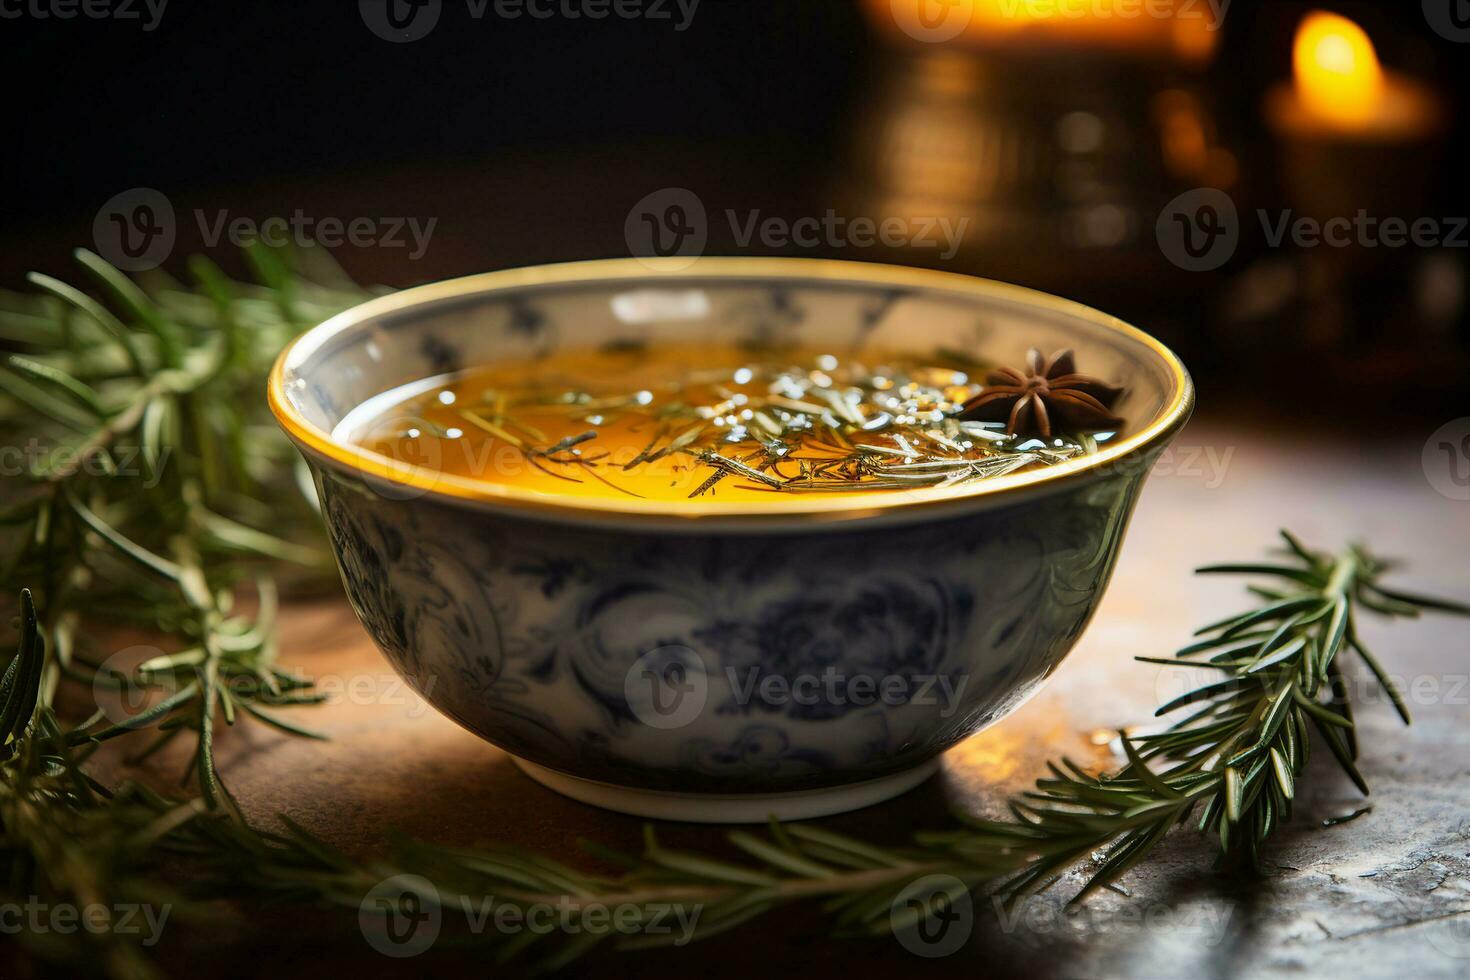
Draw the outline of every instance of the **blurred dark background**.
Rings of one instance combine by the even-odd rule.
[[[1177,347],[1200,379],[1202,413],[1239,413],[1286,426],[1308,416],[1346,430],[1399,425],[1426,432],[1462,411],[1470,377],[1465,206],[1455,174],[1466,173],[1458,98],[1465,89],[1470,27],[1463,3],[1267,3],[1135,0],[767,0],[530,0],[547,17],[509,17],[465,0],[395,2],[396,42],[383,3],[149,5],[140,0],[3,0],[5,183],[0,241],[0,287],[23,288],[27,270],[73,276],[72,248],[112,251],[150,188],[172,209],[172,244],[144,261],[181,275],[185,256],[203,249],[234,272],[244,269],[217,223],[300,214],[310,235],[327,219],[361,222],[365,235],[332,251],[356,279],[397,286],[484,270],[638,252],[639,209],[668,220],[672,187],[690,190],[704,211],[705,253],[810,255],[920,265],[1014,281],[1084,301],[1139,324]],[[1388,245],[1352,230],[1343,244],[1273,243],[1262,220],[1351,218],[1361,210],[1376,219],[1428,220],[1421,244]],[[829,211],[845,220],[903,218],[906,241],[868,246],[830,235],[814,246],[740,235],[751,218],[822,219]],[[1386,74],[1364,95],[1365,62],[1351,31],[1325,41],[1326,81],[1294,79],[1293,44],[1304,18],[1318,8],[1349,18],[1366,33]],[[965,221],[964,239],[948,243],[941,230]]]

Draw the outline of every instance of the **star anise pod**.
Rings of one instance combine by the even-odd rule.
[[[966,402],[958,418],[965,420],[1005,421],[1011,434],[1031,434],[1050,439],[1055,431],[1079,432],[1119,428],[1124,422],[1108,410],[1124,390],[1097,379],[1076,373],[1073,353],[1065,349],[1045,360],[1038,349],[1031,349],[1027,355],[1025,371],[1002,367],[989,375],[980,394]]]

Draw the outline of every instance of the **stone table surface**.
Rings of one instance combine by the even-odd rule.
[[[1368,623],[1365,636],[1409,694],[1415,724],[1405,730],[1376,686],[1360,683],[1361,767],[1374,791],[1366,802],[1319,751],[1303,787],[1296,818],[1267,850],[1272,876],[1249,880],[1214,871],[1210,839],[1178,831],[1150,858],[1075,915],[1061,913],[1087,868],[1063,877],[1016,917],[998,915],[988,902],[977,903],[969,942],[947,958],[917,958],[893,940],[829,940],[817,914],[791,910],[691,947],[644,954],[595,953],[575,975],[662,977],[824,976],[846,973],[1055,977],[1463,977],[1470,971],[1470,623],[1442,616],[1388,625]],[[835,829],[883,842],[900,843],[916,830],[946,827],[951,808],[997,815],[1007,794],[1024,789],[1057,754],[1110,763],[1109,729],[1147,721],[1158,699],[1181,683],[1168,669],[1133,662],[1134,654],[1169,655],[1195,627],[1237,607],[1240,583],[1189,574],[1202,561],[1257,558],[1284,524],[1319,549],[1361,536],[1382,552],[1414,558],[1398,580],[1406,587],[1470,598],[1470,505],[1436,493],[1420,464],[1423,441],[1362,445],[1195,423],[1161,461],[1139,505],[1112,585],[1091,627],[1042,693],[1005,720],[947,753],[940,774],[902,798],[824,822]],[[283,659],[339,693],[329,705],[296,716],[332,736],[326,743],[289,738],[259,726],[243,726],[222,738],[221,769],[250,818],[264,822],[281,812],[357,856],[369,857],[390,829],[447,843],[511,842],[571,861],[581,837],[636,851],[644,822],[570,801],[530,781],[505,755],[437,714],[399,683],[341,600],[288,604],[283,620]],[[293,912],[272,922],[270,935],[220,933],[229,955],[209,954],[211,974],[246,977],[507,975],[485,951],[436,948],[412,960],[390,960],[369,950],[354,925]],[[721,827],[667,824],[660,834],[673,845],[719,849]],[[1332,822],[1367,806],[1372,809],[1350,822]]]

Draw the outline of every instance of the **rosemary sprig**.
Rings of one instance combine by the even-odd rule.
[[[598,390],[568,390],[566,377],[525,381],[513,392],[499,384],[475,392],[475,378],[458,378],[393,410],[393,421],[365,432],[369,445],[388,453],[400,452],[402,440],[444,440],[440,455],[447,456],[467,428],[516,450],[531,467],[554,479],[578,483],[589,477],[624,495],[642,496],[603,474],[606,470],[652,479],[664,476],[654,468],[663,460],[690,481],[689,498],[706,496],[728,480],[745,490],[788,493],[832,493],[952,487],[1034,466],[1054,465],[1095,450],[1117,432],[1061,433],[1046,439],[1008,432],[1004,423],[961,418],[970,399],[985,388],[965,372],[903,357],[871,368],[858,361],[822,355],[796,366],[771,360],[724,370],[688,370],[637,391],[603,392],[617,380],[582,376],[582,383]],[[555,445],[517,412],[569,433]],[[629,458],[620,458],[633,447],[618,442],[631,435],[643,447]],[[603,425],[627,425],[625,431],[608,441]],[[654,431],[644,443],[644,426]],[[402,414],[415,420],[405,427]]]
[[[159,277],[146,289],[85,250],[76,253],[94,294],[41,274],[30,277],[44,297],[15,297],[0,305],[0,343],[17,350],[0,361],[0,441],[20,453],[24,464],[0,480],[7,506],[0,518],[0,564],[9,595],[17,582],[35,589],[39,628],[52,652],[45,685],[48,698],[60,676],[155,699],[151,707],[131,717],[99,715],[66,734],[68,745],[83,746],[148,728],[156,734],[149,753],[186,732],[194,732],[193,777],[209,805],[230,808],[212,757],[216,715],[232,724],[240,713],[292,731],[270,708],[313,700],[309,682],[275,665],[275,574],[294,564],[297,580],[329,570],[314,511],[301,491],[300,461],[260,406],[260,383],[279,348],[303,327],[363,298],[318,252],[287,254],[260,246],[245,252],[262,285],[234,283],[206,259],[192,261],[193,288]],[[108,622],[143,627],[172,649],[139,665],[115,665],[96,647],[94,627]],[[241,583],[254,582],[253,603],[239,602]],[[326,286],[304,278],[306,269],[315,269]]]
[[[1255,607],[1205,628],[1177,657],[1139,660],[1192,665],[1219,675],[1159,709],[1185,716],[1157,733],[1121,737],[1127,765],[1096,775],[1063,758],[999,820],[969,818],[896,847],[866,842],[807,824],[728,834],[725,842],[738,858],[667,849],[650,830],[636,856],[589,843],[588,853],[625,870],[598,875],[534,854],[503,848],[464,849],[395,838],[371,865],[354,862],[284,818],[279,832],[251,827],[236,812],[214,766],[215,725],[244,713],[295,734],[311,734],[275,715],[275,708],[314,701],[309,683],[275,664],[273,573],[317,562],[315,521],[302,499],[295,459],[254,405],[269,360],[290,334],[361,295],[330,271],[315,286],[277,252],[250,251],[260,287],[229,282],[209,263],[195,262],[196,292],[164,280],[146,291],[84,252],[80,257],[104,301],[44,276],[35,282],[51,299],[0,315],[0,340],[21,349],[0,372],[0,430],[10,445],[34,438],[43,449],[0,511],[6,589],[28,582],[37,593],[21,592],[19,647],[0,675],[0,893],[114,908],[121,902],[194,905],[186,900],[222,894],[242,901],[314,901],[360,910],[365,894],[389,875],[412,874],[434,883],[417,897],[445,908],[553,904],[582,917],[578,934],[480,933],[506,959],[533,957],[557,966],[605,942],[636,950],[677,938],[645,928],[670,903],[700,910],[695,936],[713,935],[797,902],[820,903],[839,933],[883,933],[939,912],[935,905],[894,910],[895,901],[918,877],[948,873],[964,888],[1016,900],[1106,850],[1075,902],[1127,872],[1174,827],[1189,823],[1214,835],[1221,858],[1259,867],[1262,846],[1289,816],[1314,733],[1365,793],[1341,653],[1350,649],[1387,689],[1406,722],[1409,712],[1356,629],[1360,610],[1398,618],[1433,611],[1470,614],[1463,604],[1398,592],[1380,581],[1391,565],[1356,546],[1334,556],[1308,549],[1287,533],[1279,561],[1203,569],[1264,576]],[[153,736],[143,755],[185,731],[196,734],[192,769],[201,795],[179,802],[132,783],[109,789],[87,774],[86,761],[104,740],[145,731]],[[100,715],[68,728],[56,706],[60,682],[145,686],[159,697],[148,710],[111,725]],[[40,955],[103,965],[116,978],[158,975],[132,937],[110,930],[69,945],[47,944]],[[144,627],[166,637],[173,650],[122,672],[95,660],[95,627],[109,621]],[[879,456],[886,471],[925,462],[909,443],[847,445],[841,418],[833,444]],[[639,458],[672,451],[703,453],[706,430],[670,423]],[[616,905],[634,911],[634,935],[591,927],[591,911]],[[534,449],[539,460],[566,463],[574,444]],[[247,613],[237,596],[249,581],[257,598]],[[712,468],[752,479],[723,456]],[[805,479],[830,478],[806,463]]]
[[[963,888],[1017,901],[1098,852],[1107,852],[1073,902],[1120,878],[1174,828],[1188,823],[1217,836],[1220,859],[1261,866],[1261,847],[1289,816],[1314,730],[1360,790],[1368,788],[1356,765],[1355,725],[1337,655],[1351,648],[1387,686],[1387,676],[1363,645],[1354,621],[1359,608],[1393,617],[1416,616],[1424,609],[1470,615],[1470,606],[1391,590],[1380,581],[1389,564],[1355,545],[1337,556],[1311,551],[1283,531],[1288,551],[1278,563],[1206,566],[1202,571],[1265,575],[1279,584],[1253,588],[1258,606],[1204,628],[1174,659],[1140,657],[1144,662],[1194,664],[1223,675],[1160,707],[1159,714],[1187,709],[1187,716],[1155,734],[1121,738],[1128,763],[1112,773],[1094,774],[1064,758],[1010,807],[1010,820],[961,816],[953,829],[920,833],[905,847],[880,846],[811,825],[773,826],[764,834],[736,831],[725,836],[741,860],[669,849],[648,829],[642,853],[629,856],[592,843],[589,853],[627,868],[617,876],[597,875],[536,855],[503,848],[461,849],[395,838],[384,858],[362,867],[284,819],[285,833],[260,833],[203,802],[177,804],[130,785],[112,797],[86,777],[50,705],[42,700],[28,735],[24,723],[12,721],[5,737],[15,754],[0,785],[0,819],[8,830],[20,826],[16,802],[39,797],[59,812],[47,835],[89,819],[110,826],[157,828],[155,833],[105,852],[107,867],[134,865],[154,850],[186,855],[190,879],[207,892],[307,899],[360,909],[364,895],[389,875],[414,875],[417,900],[468,915],[488,903],[553,906],[585,918],[594,909],[629,909],[633,935],[581,921],[578,931],[553,938],[523,931],[510,937],[480,930],[473,938],[498,943],[503,958],[530,955],[533,943],[543,966],[558,966],[602,943],[639,950],[676,938],[642,929],[669,906],[697,909],[693,937],[714,935],[784,906],[817,901],[840,933],[882,934],[940,912],[939,905],[897,908],[903,890],[925,875],[948,874]],[[21,649],[6,676],[36,677],[41,633],[33,614],[23,622]],[[20,683],[7,683],[4,718],[23,715],[27,696]],[[28,855],[78,844],[63,831],[61,840],[33,841]]]

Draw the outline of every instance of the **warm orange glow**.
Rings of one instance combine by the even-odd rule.
[[[1371,120],[1381,105],[1385,86],[1384,76],[1371,41],[1360,27],[1346,18],[1326,12],[1313,12],[1304,19],[1297,32],[1294,48],[1294,64],[1296,87],[1304,109],[1320,118],[1350,126]]]
[[[1171,0],[1152,0],[1147,4],[1134,0],[864,0],[870,17],[897,38],[1008,51],[1065,48],[1097,48],[1144,55],[1168,56],[1191,62],[1204,62],[1214,53],[1220,24],[1211,4]]]
[[[1238,162],[1233,153],[1218,144],[1213,124],[1205,107],[1197,95],[1185,89],[1168,89],[1157,94],[1153,101],[1153,114],[1160,133],[1165,165],[1173,177],[1199,185],[1224,189],[1233,185],[1238,177]]]

